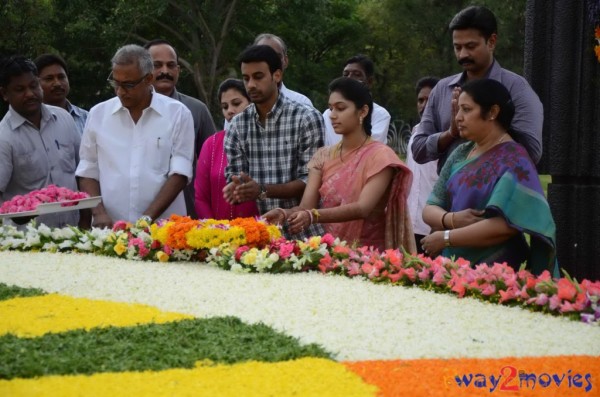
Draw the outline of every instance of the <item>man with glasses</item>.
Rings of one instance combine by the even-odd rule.
[[[9,103],[9,110],[0,123],[0,204],[11,199],[17,195],[23,195],[52,184],[77,191],[75,172],[79,158],[80,135],[72,118],[66,110],[42,103],[43,96],[38,77],[37,68],[33,62],[21,56],[14,56],[0,62],[0,92],[4,100]],[[38,224],[43,223],[50,227],[77,226],[80,217],[76,210],[61,213],[41,215],[37,219]],[[14,218],[15,222],[25,223],[30,218]]]
[[[180,70],[180,66],[178,63],[178,56],[175,50],[167,41],[158,39],[149,42],[144,45],[144,48],[148,49],[152,58],[154,67],[153,71],[154,79],[153,83],[155,90],[159,93],[181,102],[191,111],[194,123],[195,141],[194,174],[196,169],[195,164],[201,148],[208,137],[215,133],[216,129],[213,120],[207,107],[204,103],[197,99],[181,93],[177,91],[176,86],[179,78]],[[192,218],[196,218],[194,202],[194,183],[189,183],[184,190],[184,196],[188,213]]]
[[[43,103],[60,107],[68,111],[73,118],[77,127],[79,133],[82,134],[87,118],[88,112],[85,110],[72,104],[67,98],[70,91],[70,85],[68,75],[68,69],[66,63],[63,58],[55,54],[44,54],[37,57],[34,61],[38,70],[40,82],[43,92]]]
[[[93,223],[88,219],[83,226],[112,227],[114,221],[121,220],[133,222],[143,217],[148,221],[160,218],[167,218],[172,214],[187,215],[182,189],[192,178],[193,147],[190,143],[194,140],[193,120],[190,111],[180,102],[156,93],[153,87],[153,65],[151,56],[147,50],[137,45],[126,45],[118,50],[112,59],[112,72],[107,80],[115,90],[116,96],[91,108],[82,140],[80,153],[81,161],[76,173],[80,180],[81,189],[93,196],[102,195],[102,202],[92,211]]]

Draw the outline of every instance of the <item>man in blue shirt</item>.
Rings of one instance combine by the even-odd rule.
[[[456,109],[455,103],[460,93],[460,86],[469,80],[487,78],[496,80],[505,85],[510,92],[515,108],[515,116],[511,125],[513,138],[524,146],[535,163],[539,162],[542,152],[543,107],[537,95],[523,77],[501,67],[494,57],[494,52],[497,40],[497,24],[495,16],[489,9],[479,6],[471,6],[462,10],[452,19],[449,28],[452,33],[453,45],[458,62],[463,67],[463,72],[443,79],[433,89],[421,120],[419,132],[415,134],[412,151],[415,161],[421,164],[438,159],[438,174],[451,152],[464,141],[460,137],[455,121]]]
[[[82,134],[88,114],[87,111],[70,103],[67,97],[70,91],[70,83],[68,77],[68,71],[66,63],[60,56],[53,54],[43,54],[36,58],[34,62],[38,70],[41,87],[43,91],[43,99],[44,103],[60,107],[68,111],[74,119],[78,132]]]

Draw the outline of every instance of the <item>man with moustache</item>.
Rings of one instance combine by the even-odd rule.
[[[118,50],[112,58],[112,71],[107,81],[115,90],[116,96],[91,108],[82,140],[80,154],[81,160],[76,173],[80,180],[81,189],[93,196],[102,196],[102,202],[92,211],[94,227],[111,227],[117,219],[133,222],[141,218],[150,221],[161,218],[168,218],[171,214],[186,215],[186,206],[182,191],[192,178],[193,146],[194,134],[192,114],[181,102],[156,93],[153,87],[153,65],[151,56],[147,50],[137,45],[126,45]]]
[[[73,119],[66,110],[42,103],[42,92],[35,63],[21,56],[14,56],[3,60],[0,64],[0,92],[4,100],[9,103],[9,109],[0,123],[0,204],[18,195],[23,195],[52,184],[77,191],[75,172],[79,159],[80,135]],[[60,213],[40,215],[36,221],[51,227],[76,226],[79,220],[78,211],[69,211]],[[14,218],[16,223],[21,218]]]
[[[194,165],[194,178],[196,169],[195,165],[202,146],[208,137],[216,132],[214,122],[207,107],[202,101],[187,95],[178,92],[176,88],[180,72],[180,67],[177,54],[174,48],[166,40],[156,39],[145,44],[144,47],[149,51],[153,61],[154,88],[159,93],[181,102],[189,109],[192,114],[194,123],[195,139],[194,144],[195,150]],[[196,218],[194,199],[195,196],[193,183],[189,183],[184,190],[184,196],[188,213],[192,218]]]
[[[36,58],[34,62],[38,70],[40,82],[43,92],[43,103],[60,107],[68,111],[73,118],[80,134],[82,134],[88,114],[87,111],[70,103],[67,98],[70,91],[70,85],[68,77],[68,71],[66,63],[62,57],[54,54],[43,54]]]
[[[480,6],[470,6],[459,12],[450,23],[449,28],[452,33],[453,46],[458,61],[464,72],[442,79],[432,91],[420,123],[419,131],[415,134],[412,152],[415,160],[421,164],[438,159],[438,174],[452,150],[465,141],[460,136],[455,120],[457,109],[457,101],[461,85],[470,80],[488,78],[501,82],[510,92],[515,108],[515,114],[511,126],[513,139],[522,144],[527,150],[532,160],[536,163],[541,159],[542,150],[543,107],[537,95],[523,77],[501,67],[494,57],[494,52],[497,40],[497,22],[494,14],[487,8]]]
[[[233,119],[225,136],[224,147],[228,161],[225,173],[228,182],[223,191],[225,200],[232,204],[256,200],[260,213],[263,214],[275,208],[290,208],[299,205],[308,177],[308,163],[318,148],[323,145],[324,127],[322,116],[316,109],[291,100],[281,93],[278,88],[282,75],[282,66],[281,59],[274,49],[266,45],[253,45],[244,50],[239,59],[244,84],[252,104]],[[322,233],[322,229],[316,224],[303,233],[292,238],[301,238]]]

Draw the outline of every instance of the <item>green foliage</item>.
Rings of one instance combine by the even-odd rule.
[[[110,59],[117,48],[128,43],[143,44],[151,39],[162,38],[172,42],[178,51],[182,67],[179,85],[180,91],[198,97],[210,107],[218,126],[222,117],[215,95],[218,84],[226,77],[239,77],[238,55],[259,33],[268,32],[282,36],[288,45],[290,64],[284,79],[287,86],[310,97],[317,108],[323,110],[327,102],[327,84],[341,73],[344,60],[358,53],[365,53],[374,59],[377,73],[373,90],[375,100],[388,109],[394,118],[413,122],[416,118],[414,83],[425,75],[445,76],[460,71],[453,53],[448,24],[456,12],[474,2],[466,0],[149,0],[134,2],[126,0],[6,0],[0,6],[0,17],[3,23],[0,41],[3,53],[18,52],[33,58],[43,52],[59,52],[68,62],[72,87],[71,98],[74,103],[87,108],[114,95],[105,81],[110,71]],[[523,69],[525,0],[507,0],[501,3],[490,0],[481,0],[476,3],[489,6],[497,16],[499,23],[499,39],[496,53],[501,65],[520,74]]]
[[[24,297],[44,295],[45,293],[43,290],[34,288],[24,288],[16,286],[10,286],[4,283],[0,283],[0,301],[14,298],[19,297]]]
[[[315,344],[301,346],[296,339],[277,332],[263,324],[248,325],[233,317],[186,320],[163,324],[152,324],[129,327],[96,328],[89,331],[78,330],[55,334],[47,334],[41,337],[28,339],[20,338],[10,334],[0,337],[0,379],[25,378],[53,374],[91,374],[99,372],[118,372],[125,371],[162,370],[172,368],[193,368],[196,361],[207,360],[217,363],[230,364],[252,360],[271,362],[283,361],[304,357],[317,357],[330,358],[330,354]]]

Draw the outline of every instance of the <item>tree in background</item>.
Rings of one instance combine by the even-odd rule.
[[[105,82],[110,70],[110,59],[118,47],[130,43],[144,44],[148,39],[161,38],[171,41],[178,51],[182,68],[179,85],[182,92],[198,97],[208,105],[216,120],[222,119],[214,90],[226,77],[239,77],[238,55],[259,33],[267,32],[283,36],[289,48],[290,66],[285,75],[286,85],[309,96],[318,109],[324,110],[327,103],[327,83],[340,75],[345,59],[358,53],[365,53],[375,60],[377,72],[374,94],[376,100],[390,111],[395,119],[414,120],[416,116],[413,87],[417,79],[424,75],[445,76],[460,70],[455,60],[447,25],[454,14],[471,2],[461,0],[166,0],[4,0],[0,6],[0,17],[3,22],[0,41],[3,54],[19,53],[32,58],[44,52],[60,53],[69,65],[73,102],[87,108],[115,94]],[[489,0],[481,0],[478,4],[488,5],[496,14],[499,20],[498,58],[503,66],[517,72],[522,71],[525,2],[521,0],[506,0],[500,4]]]

